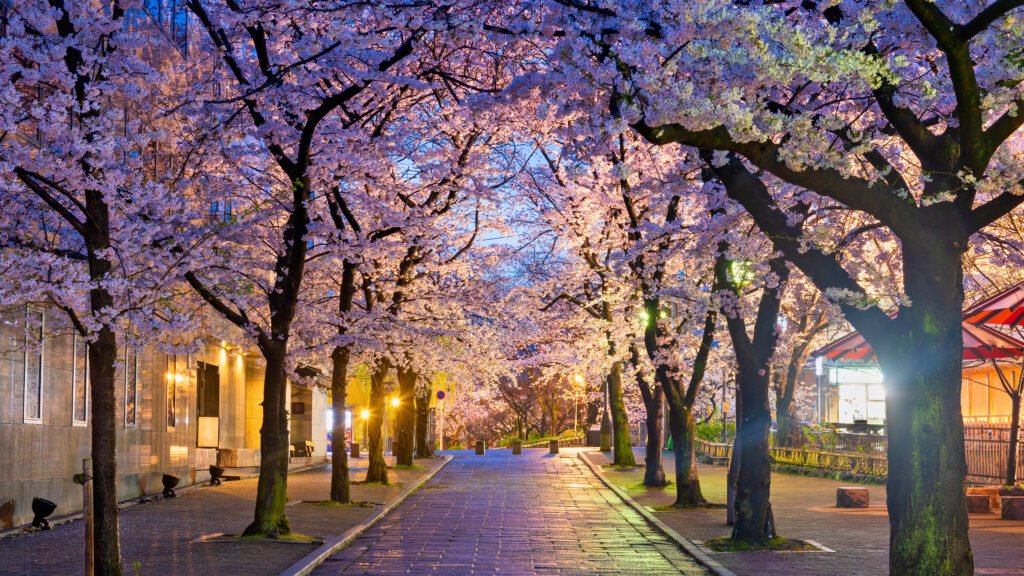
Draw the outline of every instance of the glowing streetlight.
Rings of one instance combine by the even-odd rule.
[[[576,373],[573,377],[576,386],[573,390],[574,406],[574,437],[578,432],[578,403],[580,392],[583,388],[584,384],[584,377],[580,374]]]
[[[400,405],[400,401],[399,397],[396,396],[391,399],[391,405],[396,408]]]
[[[361,410],[360,415],[364,421],[364,439],[363,437],[364,444],[368,444],[368,420],[370,415],[370,411],[365,408]]]

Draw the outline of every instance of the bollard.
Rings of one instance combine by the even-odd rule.
[[[521,455],[522,447],[522,443],[519,439],[512,442],[512,455]]]
[[[483,455],[485,452],[484,441],[480,440],[477,440],[475,446],[475,453],[478,455]]]
[[[559,454],[559,445],[558,440],[549,440],[549,454]]]
[[[356,442],[352,442],[350,446],[350,456],[353,458],[360,458],[360,445]]]

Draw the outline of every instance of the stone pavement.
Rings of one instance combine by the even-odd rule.
[[[576,457],[576,450],[564,449],[562,455],[549,455],[543,450],[528,450],[514,457],[509,450],[491,450],[481,457],[467,451],[451,452],[456,458],[423,487],[351,545],[326,561],[314,574],[320,576],[340,574],[489,575],[549,574],[554,575],[696,575],[708,572],[647,523],[595,477]]]
[[[197,538],[215,533],[238,533],[251,521],[257,479],[226,482],[220,487],[205,487],[168,500],[160,500],[124,509],[120,516],[122,553],[126,576],[183,576],[200,575],[265,576],[276,575],[313,549],[310,543],[259,541],[193,542]],[[54,527],[51,531],[24,534],[0,539],[0,575],[23,575],[42,576],[82,574],[83,522],[74,521]],[[294,532],[321,537],[342,533],[374,512],[374,506],[325,506],[309,503],[329,499],[330,466],[290,475],[288,513]],[[403,483],[410,482],[427,473],[427,469],[391,470],[391,487],[353,485],[353,499],[380,504],[397,495]],[[361,480],[365,475],[366,458],[353,460],[352,479]],[[441,459],[415,461],[430,468],[441,465]]]
[[[870,508],[857,510],[835,508],[836,488],[851,483],[773,472],[771,485],[773,510],[779,534],[786,537],[815,541],[835,552],[779,552],[711,553],[712,557],[740,576],[788,576],[792,575],[875,576],[888,573],[888,541],[889,529],[885,503],[885,485],[861,485],[869,488],[871,501]],[[1003,521],[996,513],[971,515],[971,542],[975,558],[976,574],[980,576],[1024,576],[1024,521]],[[656,511],[658,517],[685,537],[701,541],[730,534],[730,528],[725,526],[725,509]],[[605,468],[606,476],[627,491],[638,503],[652,507],[670,505],[674,500],[674,485],[661,489],[647,489],[642,486],[643,468],[624,471]],[[710,502],[725,503],[726,471],[725,466],[699,465],[699,472],[703,494]],[[664,464],[667,476],[673,480],[674,460],[667,452]],[[597,452],[589,455],[595,463],[608,464],[611,459]],[[644,463],[644,449],[636,449],[637,463]]]

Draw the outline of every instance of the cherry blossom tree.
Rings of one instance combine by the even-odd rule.
[[[90,387],[93,502],[95,529],[92,572],[105,575],[121,575],[118,517],[115,378],[119,348],[141,349],[146,343],[187,328],[188,308],[172,300],[177,288],[174,274],[188,264],[174,238],[190,238],[185,200],[175,192],[180,182],[174,169],[172,103],[165,92],[178,55],[142,24],[146,17],[118,2],[107,5],[56,1],[19,3],[10,11],[0,45],[0,177],[0,305],[38,303],[66,314],[75,334],[87,342]]]
[[[888,508],[891,528],[890,573],[971,573],[963,483],[965,468],[960,410],[960,315],[964,299],[962,257],[971,236],[1020,205],[1021,165],[1013,160],[1021,117],[1019,37],[1022,32],[1009,14],[1020,6],[1014,1],[943,3],[909,0],[895,4],[843,2],[819,11],[816,3],[787,2],[758,5],[719,3],[627,4],[618,11],[595,4],[555,3],[565,40],[557,53],[572,56],[580,71],[618,93],[627,120],[650,141],[718,150],[731,196],[744,207],[778,249],[840,307],[848,320],[872,343],[886,376],[889,443]],[[877,221],[898,238],[902,254],[902,299],[895,317],[878,308],[845,263],[800,235],[794,224],[801,218],[771,193],[773,179],[789,184],[789,192],[838,202]]]
[[[291,532],[285,511],[287,483],[288,445],[286,402],[288,347],[310,248],[311,203],[338,184],[326,169],[339,163],[322,161],[320,155],[338,151],[332,137],[342,131],[362,128],[359,122],[347,126],[345,117],[361,119],[380,112],[377,107],[392,100],[381,94],[415,79],[429,64],[415,51],[428,32],[424,27],[438,8],[431,5],[369,13],[357,4],[284,4],[243,6],[235,2],[213,3],[191,1],[187,3],[212,49],[211,70],[197,89],[200,99],[194,106],[208,124],[196,146],[225,157],[220,163],[229,168],[211,182],[209,193],[221,195],[221,201],[228,200],[239,179],[252,183],[247,201],[255,218],[229,228],[236,236],[224,238],[227,245],[253,253],[255,261],[241,269],[225,259],[187,276],[189,283],[212,308],[253,337],[267,363],[264,382],[263,423],[261,430],[261,466],[254,520],[244,534],[277,537]],[[256,262],[264,263],[262,269],[253,269]],[[256,245],[269,247],[259,254]]]

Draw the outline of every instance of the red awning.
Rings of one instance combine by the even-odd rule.
[[[1024,341],[1003,334],[985,326],[974,326],[965,321],[962,326],[963,336],[963,360],[986,360],[1019,357],[1024,356]],[[874,352],[869,343],[858,332],[853,332],[817,350],[812,354],[835,360],[877,360]]]
[[[1016,285],[974,305],[964,312],[964,320],[975,325],[987,324],[992,325],[1017,326],[1024,324],[1024,283]]]

